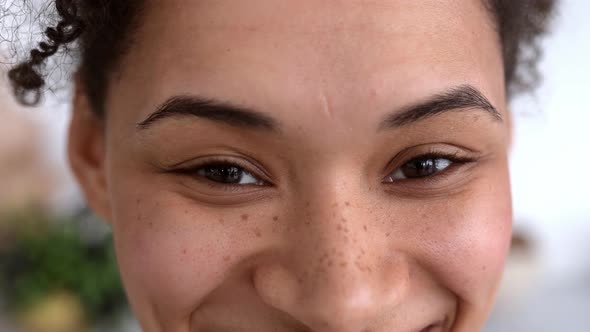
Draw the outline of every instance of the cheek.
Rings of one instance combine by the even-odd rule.
[[[229,217],[207,210],[181,198],[170,196],[137,198],[132,202],[120,205],[115,214],[114,230],[117,253],[122,275],[131,301],[146,306],[157,313],[161,321],[180,319],[190,313],[208,293],[222,282],[231,264],[240,257],[247,254],[246,237],[241,236],[240,227],[245,225],[241,215]],[[231,223],[235,223],[236,227],[227,227]]]
[[[495,178],[494,183],[483,181],[478,182],[479,190],[448,201],[443,215],[431,224],[443,225],[431,228],[436,232],[430,235],[431,240],[427,246],[427,259],[438,275],[440,280],[452,291],[464,300],[476,306],[489,306],[493,300],[497,287],[501,277],[511,237],[512,214],[508,175],[504,183],[499,183]]]

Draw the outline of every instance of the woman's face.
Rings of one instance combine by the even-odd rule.
[[[94,209],[112,223],[121,271],[131,304],[145,331],[247,331],[400,332],[479,331],[492,305],[509,243],[511,227],[511,210],[507,156],[510,135],[500,45],[490,14],[479,0],[433,1],[394,0],[316,1],[251,0],[247,1],[177,1],[149,2],[133,35],[133,43],[110,82],[104,131],[88,114],[83,93],[78,93],[70,146],[72,164]]]

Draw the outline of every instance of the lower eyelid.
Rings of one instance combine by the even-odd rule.
[[[195,180],[201,183],[201,186],[206,186],[212,190],[221,191],[232,193],[237,193],[241,192],[252,191],[265,187],[265,185],[251,184],[229,184],[219,183],[206,179],[208,178],[200,177]]]

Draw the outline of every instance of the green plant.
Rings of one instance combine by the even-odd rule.
[[[92,243],[84,241],[77,230],[80,220],[53,220],[38,213],[12,217],[11,222],[20,225],[9,248],[0,254],[0,279],[2,283],[1,291],[11,310],[22,311],[46,297],[57,292],[68,292],[78,297],[86,315],[91,320],[108,318],[126,303],[124,292],[120,280],[112,243],[112,238],[108,236]]]

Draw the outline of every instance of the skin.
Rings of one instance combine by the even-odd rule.
[[[90,111],[83,87],[78,84],[70,133],[69,156],[91,207],[112,225],[121,272],[131,305],[145,331],[330,331],[471,332],[480,330],[493,304],[510,239],[511,206],[507,157],[510,135],[500,46],[490,16],[479,1],[360,1],[269,1],[171,1],[148,3],[131,46],[110,81],[105,119],[98,120]],[[243,127],[191,116],[164,118],[141,130],[137,126],[169,98],[180,94],[210,98],[253,109],[277,121],[281,130],[272,131]],[[396,128],[379,129],[382,118],[463,83],[479,90],[501,114],[501,121],[478,108],[447,112]],[[210,181],[197,171],[180,173],[172,165],[195,166],[219,157],[239,165],[263,181],[264,185],[224,185]],[[472,159],[425,178],[390,182],[383,181],[410,160],[433,151]]]

